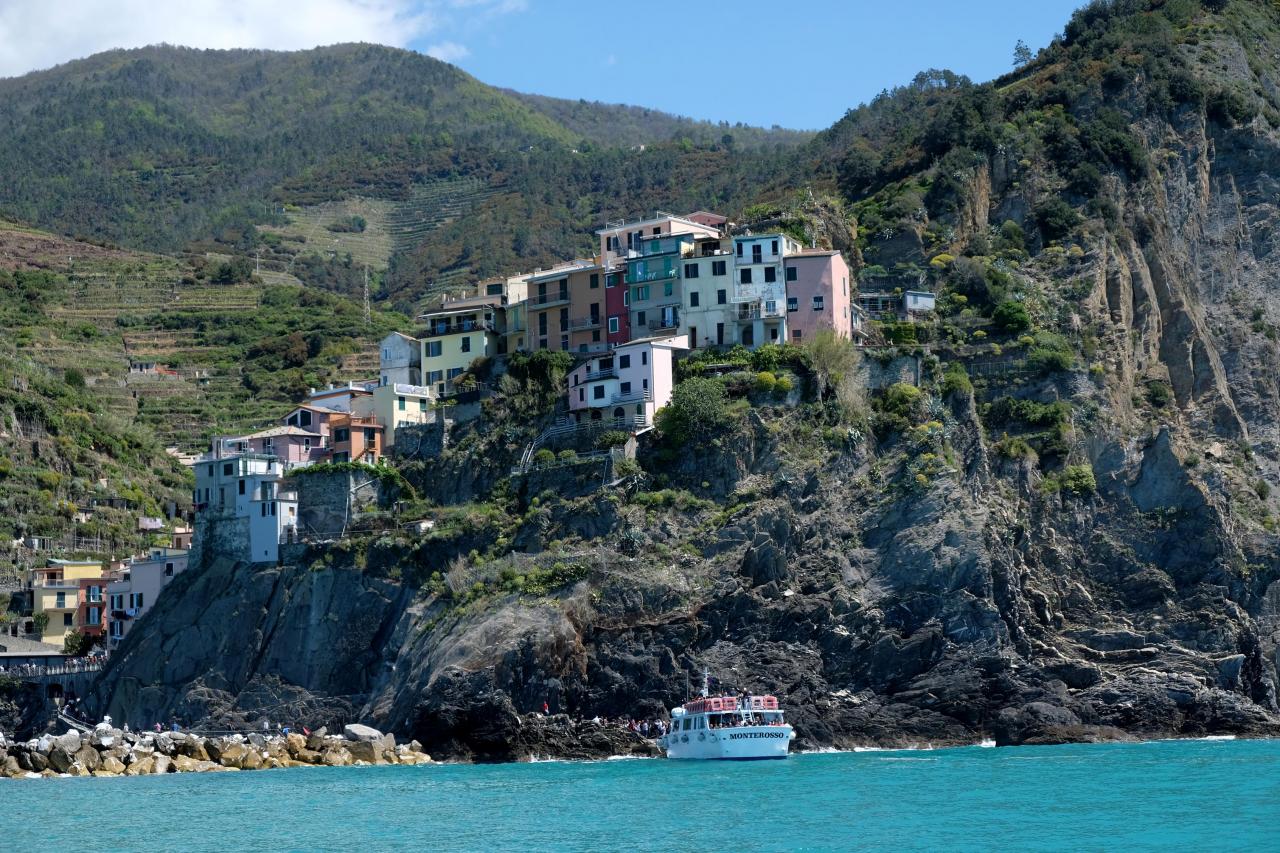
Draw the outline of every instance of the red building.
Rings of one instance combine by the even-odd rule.
[[[606,274],[605,306],[607,319],[607,342],[612,347],[629,341],[631,337],[628,301],[628,288],[625,281],[625,264]]]

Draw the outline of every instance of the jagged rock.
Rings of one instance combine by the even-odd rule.
[[[323,726],[312,732],[307,738],[306,746],[308,750],[317,751],[322,751],[325,745],[327,734],[327,729]]]
[[[377,742],[366,740],[355,740],[348,743],[345,748],[350,755],[353,761],[362,761],[369,764],[376,764],[383,763],[382,754],[381,735]]]
[[[332,746],[325,749],[322,755],[322,760],[325,765],[330,766],[349,766],[353,761],[353,757],[350,751],[344,746]]]
[[[74,762],[74,753],[69,753],[60,746],[56,746],[49,752],[48,759],[50,768],[59,773],[67,773]],[[28,762],[27,770],[34,770],[34,767],[30,765],[30,758]]]
[[[154,772],[155,759],[151,756],[146,756],[137,758],[126,767],[125,772],[125,776],[132,776],[147,775]]]
[[[286,738],[286,747],[291,757],[296,758],[299,752],[307,749],[307,740],[303,735],[291,732]]]
[[[240,758],[237,765],[240,769],[247,770],[255,770],[260,769],[264,766],[265,760],[262,752],[254,748],[247,748],[244,753]]]
[[[232,767],[243,768],[244,760],[250,750],[242,744],[233,742],[225,744],[219,753],[219,762],[225,766]]]
[[[172,759],[169,756],[162,753],[157,753],[152,759],[152,773],[158,775],[174,772],[174,767]]]
[[[85,744],[72,756],[74,763],[79,764],[84,767],[87,771],[92,772],[100,768],[101,758],[99,752],[90,745]]]
[[[94,774],[120,775],[126,771],[126,766],[116,758],[112,756],[108,756],[103,759],[99,768]]]
[[[80,733],[73,731],[68,731],[55,739],[56,745],[60,747],[69,754],[72,754],[79,750],[82,744]],[[48,753],[52,747],[47,747],[42,745],[38,747],[39,751]]]

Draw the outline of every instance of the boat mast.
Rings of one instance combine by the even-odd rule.
[[[709,671],[704,667],[703,676],[703,682],[700,694],[701,697],[705,698],[709,696]]]

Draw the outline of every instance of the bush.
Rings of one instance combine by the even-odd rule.
[[[541,448],[533,456],[533,462],[538,465],[543,465],[552,463],[556,460],[556,456],[554,452],[547,448]]]
[[[577,459],[578,453],[572,449],[567,449],[562,451],[555,457],[561,461],[568,461]]]
[[[1027,361],[1028,366],[1043,374],[1066,371],[1072,368],[1074,360],[1070,352],[1038,346],[1032,348],[1028,354]]]
[[[1078,495],[1091,494],[1096,491],[1097,486],[1095,475],[1090,465],[1067,465],[1063,470],[1061,477],[1061,489]]]
[[[76,368],[72,367],[66,369],[64,373],[64,381],[70,387],[79,389],[83,389],[86,385],[85,378],[83,372]]]
[[[858,363],[858,353],[852,342],[836,333],[832,328],[821,328],[805,345],[808,363],[815,382],[818,399],[822,399],[831,390],[838,386],[844,376],[853,372]]]
[[[793,388],[793,383],[789,376],[784,375],[777,377],[774,387],[774,394],[780,396],[784,396],[790,392]]]
[[[756,376],[754,382],[754,389],[759,392],[764,393],[772,393],[777,385],[777,379],[771,372],[765,371],[761,371]]]
[[[997,329],[1007,334],[1017,334],[1029,330],[1031,326],[1031,320],[1026,308],[1021,302],[1007,300],[998,305],[992,315],[992,319]]]
[[[730,417],[724,383],[714,378],[691,378],[675,386],[670,403],[662,408],[656,415],[656,426],[665,438],[677,444],[708,437],[722,429],[728,422]]]
[[[1035,219],[1045,242],[1051,242],[1061,240],[1070,234],[1080,223],[1080,217],[1073,207],[1061,199],[1055,197],[1042,202],[1035,210]]]
[[[1149,403],[1156,408],[1163,408],[1169,405],[1173,401],[1174,397],[1171,386],[1166,382],[1162,380],[1151,380],[1146,383],[1146,396]]]
[[[972,383],[963,364],[953,361],[947,368],[943,376],[941,391],[944,396],[954,394],[969,395],[973,390]]]
[[[627,432],[619,430],[609,430],[600,434],[595,441],[595,448],[605,450],[620,446],[625,445],[630,437]]]

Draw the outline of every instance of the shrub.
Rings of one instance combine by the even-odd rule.
[[[83,389],[86,384],[83,372],[76,368],[72,367],[66,369],[64,373],[64,381],[70,387],[79,389]]]
[[[541,448],[533,456],[533,462],[539,465],[543,465],[551,463],[555,461],[556,457],[554,452],[546,448]]]
[[[600,434],[595,441],[595,447],[602,450],[625,445],[630,436],[627,432],[619,430],[609,430]]]
[[[576,451],[572,449],[566,449],[559,453],[556,458],[562,461],[567,461],[576,459],[578,455]]]
[[[954,394],[969,395],[973,389],[972,383],[963,364],[959,362],[952,362],[947,368],[943,376],[941,391],[944,396]]]
[[[1070,370],[1074,362],[1071,353],[1045,347],[1038,346],[1031,349],[1028,354],[1027,361],[1028,366],[1043,374],[1048,374]]]
[[[756,376],[754,382],[754,387],[756,391],[764,393],[771,393],[775,390],[777,383],[777,379],[771,372],[765,371],[761,371]]]
[[[1012,437],[1006,436],[995,444],[993,448],[998,455],[1011,459],[1034,459],[1038,456],[1035,451],[1027,441],[1020,437]]]
[[[784,375],[777,377],[774,389],[774,393],[780,396],[784,396],[790,392],[793,388],[792,379],[788,376]]]
[[[622,478],[633,476],[641,473],[641,467],[634,459],[624,458],[617,461],[614,467],[614,472],[617,477]]]
[[[992,319],[997,329],[1008,334],[1018,334],[1031,328],[1031,320],[1026,308],[1021,302],[1007,300],[998,305],[992,315]]]
[[[1096,491],[1097,486],[1094,472],[1090,465],[1071,465],[1064,468],[1061,477],[1061,489],[1078,495],[1091,494]]]
[[[1170,404],[1174,398],[1173,392],[1171,386],[1166,382],[1162,380],[1151,380],[1146,383],[1146,398],[1151,405],[1156,408],[1163,408]]]
[[[1080,223],[1080,217],[1071,205],[1059,198],[1054,197],[1042,202],[1035,210],[1035,219],[1045,241],[1050,242],[1060,240],[1069,235]]]
[[[691,378],[675,386],[670,403],[662,408],[655,418],[657,427],[664,437],[677,444],[700,438],[707,437],[723,428],[730,418],[724,384],[720,380],[709,378]]]
[[[820,400],[831,390],[838,386],[844,376],[853,372],[858,362],[858,353],[851,341],[838,335],[832,328],[822,328],[805,344],[805,349],[816,386],[816,394]]]

